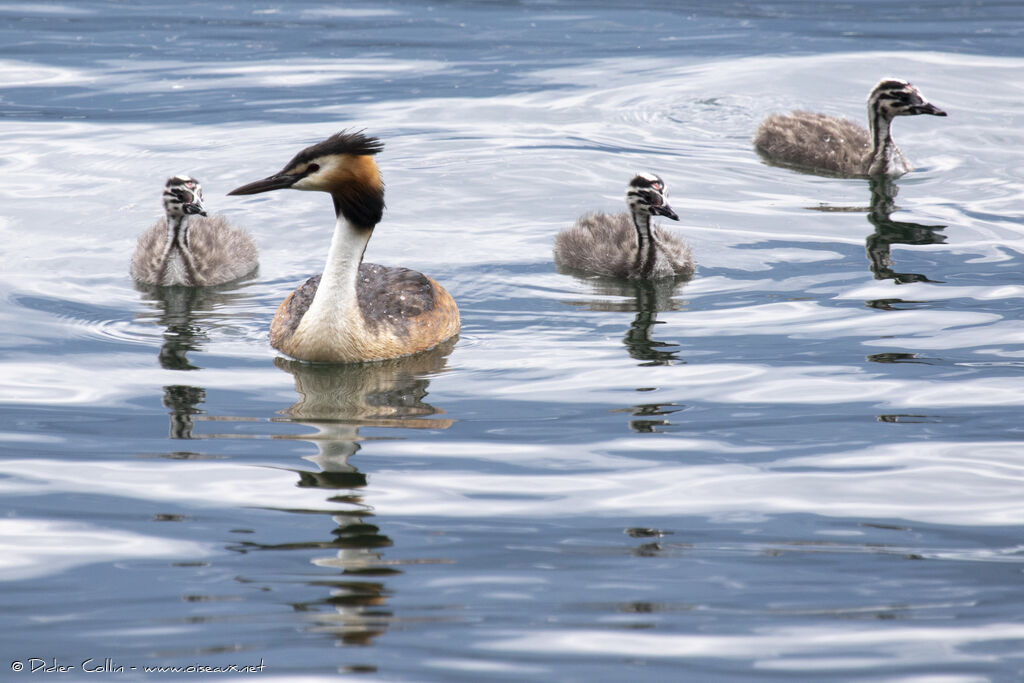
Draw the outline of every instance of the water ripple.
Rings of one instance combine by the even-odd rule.
[[[1024,638],[1024,626],[1007,622],[972,626],[927,625],[923,624],[860,627],[848,625],[833,627],[818,625],[813,628],[788,626],[762,627],[744,634],[698,634],[678,635],[617,630],[567,629],[545,629],[539,632],[495,635],[481,647],[498,652],[573,655],[600,658],[621,657],[663,659],[741,658],[752,661],[755,670],[803,675],[811,673],[832,677],[841,671],[855,676],[867,669],[891,669],[895,667],[933,667],[937,659],[951,665],[988,662],[993,656],[991,650],[1011,652]],[[953,674],[942,681],[976,681],[976,676]]]
[[[778,459],[766,465],[727,463],[700,465],[664,464],[651,459],[627,461],[602,454],[630,444],[593,445],[594,460],[584,459],[585,467],[565,459],[566,473],[492,474],[463,470],[426,471],[379,469],[364,494],[376,510],[403,517],[478,517],[482,498],[491,517],[558,517],[576,515],[645,517],[692,515],[721,520],[805,513],[839,518],[900,520],[957,526],[999,526],[1024,524],[1024,504],[1018,495],[1024,476],[1018,456],[1024,442],[947,442],[897,443],[865,449]],[[26,460],[0,460],[0,491],[9,496],[81,493],[104,494],[175,503],[189,507],[262,507],[332,511],[346,509],[339,501],[327,500],[315,489],[296,487],[294,472],[230,463],[198,462],[72,462],[52,459]],[[1000,553],[969,556],[976,560],[1017,561],[1015,556]],[[680,454],[701,444],[678,438],[672,442]],[[583,460],[584,449],[573,458]]]
[[[121,530],[107,529],[89,524],[47,520],[17,519],[0,519],[0,580],[7,581],[35,578],[67,571],[90,563],[104,563],[132,559],[200,558],[212,554],[212,548],[209,544],[138,534]]]

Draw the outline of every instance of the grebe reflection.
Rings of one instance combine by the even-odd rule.
[[[260,547],[268,549],[323,549],[334,554],[319,553],[309,561],[323,570],[310,581],[311,585],[329,587],[329,594],[318,600],[294,606],[303,611],[310,612],[314,630],[335,634],[344,644],[368,644],[387,630],[396,617],[386,605],[393,592],[385,578],[403,571],[397,561],[385,557],[382,551],[395,543],[375,520],[375,509],[364,490],[369,477],[350,461],[368,437],[360,435],[360,428],[446,430],[454,421],[440,416],[444,411],[426,402],[431,377],[443,371],[456,340],[449,340],[433,350],[402,358],[374,363],[348,364],[312,364],[278,357],[274,365],[293,376],[298,400],[283,411],[278,419],[313,428],[312,434],[280,435],[276,438],[309,441],[317,453],[302,457],[316,466],[316,470],[295,468],[299,487],[323,489],[333,527],[328,540]]]

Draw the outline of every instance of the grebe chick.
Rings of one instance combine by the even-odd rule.
[[[845,176],[901,175],[913,169],[891,138],[891,126],[893,117],[926,114],[945,117],[947,113],[926,100],[916,87],[904,80],[886,78],[874,86],[867,100],[868,130],[846,120],[804,111],[795,111],[790,115],[771,114],[760,126],[753,141],[757,150],[775,162]]]
[[[270,345],[295,359],[316,362],[362,362],[388,359],[428,350],[459,333],[460,321],[457,306],[447,291],[433,279],[410,269],[362,263],[364,251],[384,208],[384,188],[373,156],[384,148],[380,140],[360,133],[342,131],[298,153],[280,172],[231,191],[230,195],[247,195],[287,188],[328,192],[333,198],[336,221],[324,271],[296,288],[279,306],[270,327]]]
[[[556,236],[554,248],[555,263],[561,268],[582,271],[615,278],[638,280],[650,280],[664,278],[689,278],[694,272],[694,262],[689,247],[682,239],[651,223],[652,213],[678,221],[678,216],[666,202],[667,192],[664,182],[657,175],[645,173],[635,176],[628,185],[626,199],[629,212],[614,215],[594,212],[581,216],[572,227],[564,230]]]
[[[212,286],[232,281],[250,273],[258,267],[258,250],[252,238],[242,229],[232,226],[222,216],[208,217],[203,205],[202,190],[198,181],[186,175],[180,175],[169,178],[162,195],[166,216],[141,235],[131,262],[130,272],[133,278],[143,283],[154,285]]]

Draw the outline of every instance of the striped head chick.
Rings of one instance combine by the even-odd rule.
[[[258,265],[258,249],[247,232],[232,225],[222,216],[208,217],[203,201],[203,192],[199,181],[185,174],[174,175],[166,181],[162,195],[165,219],[158,222],[141,235],[132,258],[130,271],[133,278],[146,285],[173,286],[213,286],[235,280],[255,270]]]
[[[868,99],[868,109],[869,119],[878,116],[891,120],[898,116],[918,115],[925,114],[946,117],[946,113],[926,99],[917,87],[902,79],[884,78],[871,90]]]
[[[652,173],[638,173],[630,182],[627,188],[626,201],[631,213],[636,217],[643,216],[659,215],[678,221],[679,217],[667,203],[668,191],[663,180],[658,176]]]
[[[911,166],[894,142],[891,133],[891,123],[895,117],[926,114],[945,117],[946,113],[927,100],[915,86],[905,80],[892,78],[883,78],[871,91],[867,101],[869,132],[871,143],[871,150],[866,159],[866,174],[870,176],[879,174],[898,175],[911,170]]]
[[[795,167],[802,170],[844,177],[899,176],[912,170],[912,166],[894,142],[891,133],[892,122],[896,117],[926,114],[945,117],[947,113],[929,102],[915,86],[902,79],[883,78],[871,90],[867,99],[867,129],[841,117],[800,110],[787,114],[772,114],[761,123],[754,139],[755,149],[773,163]]]
[[[203,203],[202,187],[196,179],[186,175],[175,175],[167,180],[162,196],[164,209],[168,219],[177,219],[184,216],[195,215],[207,216]]]
[[[639,173],[630,180],[625,195],[628,212],[613,214],[601,212],[589,212],[578,218],[574,225],[560,232],[555,238],[554,257],[557,266],[564,270],[627,280],[688,279],[694,272],[694,262],[689,247],[682,238],[652,223],[651,216],[663,216],[675,221],[680,218],[669,205],[667,187],[660,177],[652,173]]]

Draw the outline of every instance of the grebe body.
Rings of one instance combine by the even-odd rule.
[[[203,205],[201,184],[186,174],[170,177],[165,186],[163,200],[166,215],[140,236],[131,263],[130,272],[133,278],[143,283],[153,285],[214,286],[238,279],[254,271],[258,266],[258,249],[248,233],[232,225],[222,216],[208,217]]]
[[[612,214],[593,212],[581,216],[574,225],[555,236],[554,260],[560,268],[590,273],[612,278],[636,280],[652,280],[666,278],[690,278],[694,270],[694,261],[689,247],[682,239],[668,231],[652,224],[651,215],[660,215],[675,220],[679,218],[667,203],[667,190],[663,181],[657,175],[644,173],[636,176],[630,181],[626,195],[628,213]]]
[[[928,101],[915,86],[903,80],[886,78],[874,86],[867,100],[868,130],[845,119],[798,110],[788,115],[772,114],[761,123],[754,140],[755,148],[770,160],[777,163],[846,177],[899,176],[913,169],[892,139],[891,127],[894,117],[926,114],[946,117],[945,112]]]
[[[235,189],[230,195],[246,195],[287,188],[328,192],[333,197],[336,221],[324,271],[299,286],[280,304],[270,326],[271,346],[296,359],[314,362],[367,362],[399,357],[430,349],[457,334],[461,326],[458,309],[450,294],[432,278],[407,268],[388,267],[362,262],[365,248],[384,210],[384,188],[373,156],[383,149],[381,141],[358,132],[341,132],[300,152],[279,173]]]

